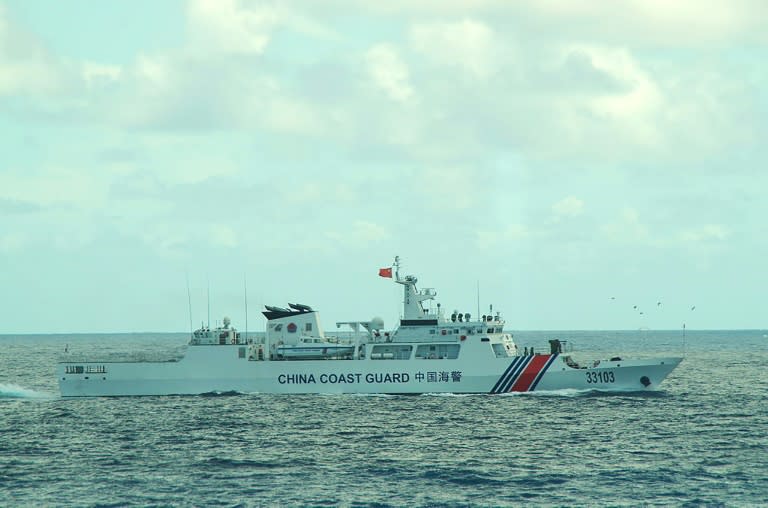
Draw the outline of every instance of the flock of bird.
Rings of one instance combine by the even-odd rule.
[[[641,310],[637,304],[633,305],[633,310],[638,312],[640,316],[641,315],[645,315],[645,311]],[[656,304],[656,308],[660,307],[662,306],[662,302],[657,300]],[[694,304],[692,307],[691,305],[690,311],[693,311],[697,308]],[[611,295],[610,300],[616,300],[616,296],[612,296]]]

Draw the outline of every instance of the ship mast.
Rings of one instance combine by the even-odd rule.
[[[417,290],[416,285],[418,278],[412,275],[407,275],[401,278],[399,274],[400,262],[399,256],[396,256],[393,266],[395,267],[395,282],[404,286],[403,313],[402,319],[404,323],[413,320],[435,320],[439,316],[429,313],[423,306],[421,302],[434,299],[436,295],[436,291],[431,288],[426,288],[421,290]]]

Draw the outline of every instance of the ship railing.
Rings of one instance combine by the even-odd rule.
[[[58,363],[82,363],[86,364],[101,363],[145,363],[150,362],[154,363],[161,362],[177,362],[184,358],[184,353],[166,353],[160,354],[144,353],[120,354],[119,353],[93,356],[70,354],[59,355]]]

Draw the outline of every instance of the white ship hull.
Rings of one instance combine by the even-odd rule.
[[[403,287],[403,313],[399,324],[391,333],[384,331],[381,317],[365,321],[338,322],[336,327],[349,326],[353,332],[351,338],[326,337],[316,311],[307,305],[289,303],[287,308],[265,305],[266,329],[263,337],[245,337],[232,328],[227,317],[222,326],[211,330],[207,325],[193,332],[186,355],[176,362],[61,362],[56,370],[61,393],[65,397],[92,396],[185,395],[219,392],[266,393],[371,394],[478,393],[496,394],[570,389],[577,390],[626,391],[656,390],[682,358],[598,361],[581,368],[568,354],[561,354],[567,341],[549,339],[550,354],[535,354],[527,346],[522,352],[503,328],[505,323],[498,311],[471,318],[469,313],[454,311],[448,319],[438,302],[436,310],[423,305],[437,296],[434,289],[416,289],[416,276],[399,274],[399,257],[391,267],[380,269],[379,276],[390,278]]]
[[[63,362],[58,365],[57,375],[62,397],[162,395],[188,395],[218,392],[262,393],[373,394],[472,393],[498,394],[512,392],[563,390],[638,391],[658,389],[661,383],[682,359],[673,357],[642,360],[602,362],[596,367],[576,369],[566,365],[563,355],[541,355],[475,360],[471,357],[480,353],[480,348],[467,348],[466,359],[350,360],[257,361],[242,357],[242,346],[234,345],[191,346],[183,359],[172,362]]]

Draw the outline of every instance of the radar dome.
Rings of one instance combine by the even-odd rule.
[[[228,328],[231,322],[230,318],[226,316],[223,319],[223,324],[225,328]]]
[[[371,326],[372,329],[376,330],[380,330],[384,328],[384,323],[382,318],[377,316],[378,317],[373,317],[370,322]]]

